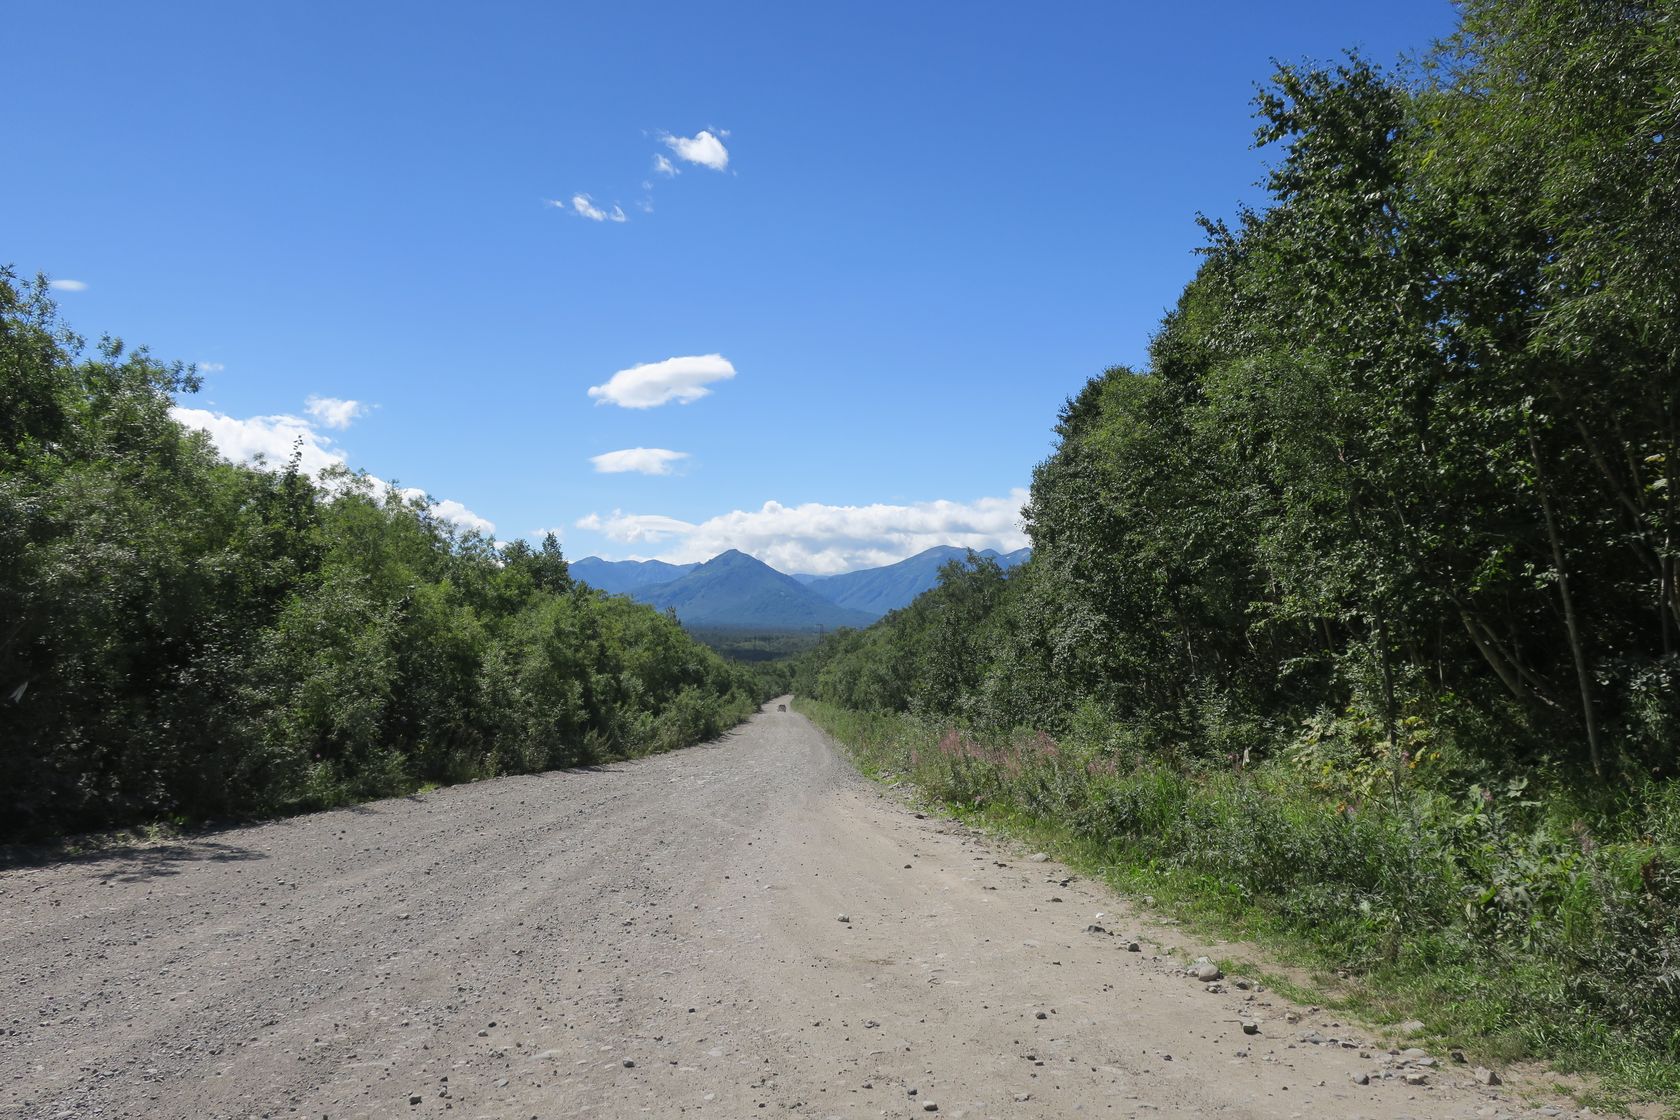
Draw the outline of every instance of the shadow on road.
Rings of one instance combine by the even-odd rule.
[[[200,862],[237,862],[265,859],[267,855],[256,850],[214,841],[196,840],[134,849],[105,854],[103,858],[116,860],[118,865],[102,873],[99,878],[106,881],[133,882],[178,874],[184,864]]]
[[[27,868],[106,863],[112,865],[100,871],[98,877],[105,882],[136,882],[178,874],[184,865],[205,862],[239,862],[265,859],[267,854],[254,849],[205,838],[185,838],[162,843],[139,843],[117,844],[88,851],[67,851],[61,847],[45,847],[0,849],[0,872]]]

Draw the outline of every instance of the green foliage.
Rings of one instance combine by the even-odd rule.
[[[1465,6],[1462,33],[1436,50],[1414,81],[1395,79],[1354,56],[1334,67],[1283,66],[1258,101],[1258,141],[1280,152],[1268,180],[1272,203],[1229,226],[1209,222],[1204,264],[1154,338],[1147,370],[1111,369],[1087,384],[1062,410],[1054,453],[1036,469],[1027,516],[1034,557],[1012,575],[951,573],[931,596],[866,633],[835,638],[800,671],[801,690],[860,707],[956,715],[997,731],[1023,723],[1058,731],[1085,704],[1164,751],[1209,757],[1235,750],[1278,751],[1323,711],[1360,713],[1380,740],[1390,772],[1407,767],[1415,738],[1455,742],[1494,767],[1574,766],[1605,780],[1674,775],[1680,755],[1680,315],[1680,156],[1673,132],[1680,18],[1672,4],[1605,5],[1585,0],[1482,0]]]
[[[1406,972],[1426,965],[1488,999],[1492,961],[1534,989],[1498,995],[1486,1029],[1515,1031],[1544,1053],[1547,1016],[1579,1019],[1574,1046],[1594,1032],[1680,1063],[1680,932],[1673,809],[1680,754],[1680,10],[1670,0],[1470,0],[1458,33],[1402,78],[1352,56],[1333,66],[1282,66],[1257,101],[1257,142],[1274,152],[1267,206],[1206,227],[1204,263],[1152,340],[1147,369],[1110,368],[1067,401],[1026,510],[1033,558],[1011,574],[949,571],[942,586],[867,630],[832,637],[797,663],[799,694],[868,715],[864,756],[909,773],[945,800],[1048,822],[1136,867],[1164,868],[1321,945],[1339,967]]]
[[[1181,898],[1184,911],[1245,935],[1260,932],[1294,940],[1312,964],[1359,977],[1397,1018],[1421,1017],[1453,1043],[1510,1055],[1527,1053],[1587,1061],[1648,1092],[1671,1092],[1680,1064],[1680,927],[1680,787],[1644,781],[1615,814],[1587,824],[1564,790],[1539,796],[1521,779],[1452,796],[1413,771],[1399,799],[1351,800],[1320,774],[1282,758],[1254,767],[1191,769],[1164,763],[1109,726],[1091,722],[1056,740],[1038,731],[986,737],[908,713],[864,712],[802,698],[797,706],[847,745],[866,773],[908,780],[954,809],[1058,838],[1086,863],[1140,893]]]
[[[669,616],[574,584],[556,539],[498,547],[436,518],[430,506],[343,471],[317,485],[292,462],[276,472],[234,466],[169,416],[175,393],[195,388],[189,373],[108,339],[92,352],[60,324],[45,287],[0,270],[0,840],[170,818],[192,819],[283,812],[402,792],[416,786],[596,761],[694,743],[740,720],[772,686],[692,641]]]

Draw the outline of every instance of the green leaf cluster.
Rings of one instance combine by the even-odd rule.
[[[0,270],[0,840],[169,819],[200,820],[294,811],[408,791],[420,785],[581,764],[697,742],[740,720],[764,698],[756,678],[688,637],[672,616],[574,584],[556,539],[501,545],[439,519],[430,503],[342,470],[316,482],[301,471],[298,456],[272,470],[232,464],[169,415],[176,394],[196,388],[191,372],[109,339],[91,349],[60,322],[46,286]]]
[[[1257,99],[1257,144],[1273,153],[1266,206],[1206,227],[1203,263],[1152,341],[1147,369],[1110,368],[1069,400],[1056,425],[1057,449],[1035,472],[1027,518],[1034,559],[1013,578],[957,574],[926,603],[830,645],[801,677],[809,691],[846,703],[942,711],[993,726],[1063,727],[1089,704],[1162,750],[1205,754],[1238,726],[1257,751],[1286,747],[1311,720],[1374,721],[1394,772],[1410,764],[1406,726],[1419,721],[1483,765],[1582,768],[1605,780],[1673,776],[1680,756],[1680,206],[1680,9],[1670,1],[1481,0],[1463,5],[1461,30],[1409,71],[1392,75],[1353,55],[1333,65],[1282,65]]]
[[[1458,32],[1404,72],[1386,72],[1360,58],[1280,67],[1257,99],[1257,143],[1272,155],[1266,205],[1205,226],[1202,265],[1152,339],[1146,368],[1109,368],[1066,402],[1025,511],[1033,558],[1009,574],[950,570],[940,588],[866,631],[835,636],[797,664],[795,689],[884,732],[861,751],[952,803],[1026,814],[1144,875],[1166,868],[1317,946],[1339,967],[1407,978],[1459,976],[1479,1001],[1500,990],[1482,1030],[1513,1030],[1539,1052],[1597,1052],[1605,1068],[1637,1049],[1671,1072],[1680,1060],[1680,836],[1673,813],[1680,757],[1680,5],[1671,0],[1465,0]]]

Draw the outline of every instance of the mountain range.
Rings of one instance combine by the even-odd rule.
[[[783,630],[866,626],[890,611],[908,605],[917,595],[937,585],[943,565],[966,557],[968,549],[939,545],[895,564],[831,576],[787,575],[738,550],[730,550],[702,564],[675,565],[659,561],[608,561],[592,556],[571,563],[572,576],[596,588],[614,594],[624,594],[662,609],[671,608],[685,625],[697,628]],[[1027,559],[1029,548],[1003,554],[988,549],[979,554],[1009,569]]]
[[[952,546],[938,546],[894,564],[832,576],[809,578],[805,584],[829,601],[841,606],[862,611],[877,618],[909,604],[915,597],[939,584],[939,570],[953,560],[965,560],[968,549]],[[1030,554],[1030,549],[1023,549],[1004,555],[990,549],[979,552],[980,556],[994,560],[1007,569],[1024,561]]]
[[[642,561],[608,561],[591,556],[570,563],[570,574],[595,588],[613,594],[627,594],[636,590],[670,582],[698,568],[699,563],[676,565],[656,560]]]

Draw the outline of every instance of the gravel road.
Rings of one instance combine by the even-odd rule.
[[[806,719],[772,705],[718,742],[633,763],[491,781],[91,858],[0,870],[0,1115],[27,1117],[404,1117],[803,1116],[1498,1117],[1526,1112],[1507,1090],[1473,1086],[1466,1066],[1407,1066],[1368,1034],[1227,980],[1210,991],[1155,948],[1174,931],[1149,926],[1109,892],[943,820],[919,817],[857,776]]]

